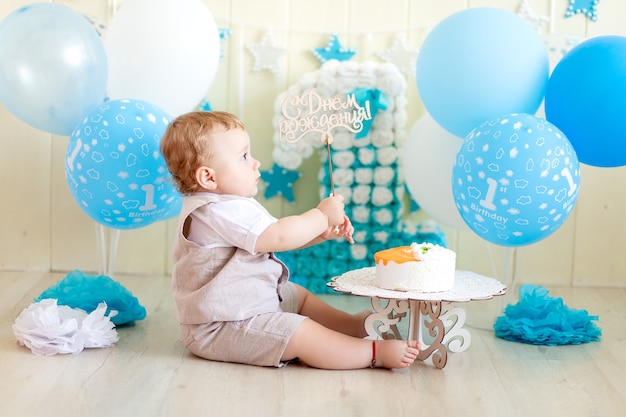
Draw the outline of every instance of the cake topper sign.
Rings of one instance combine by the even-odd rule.
[[[279,139],[291,143],[295,143],[308,133],[320,132],[322,144],[330,145],[333,141],[332,130],[336,128],[343,128],[353,133],[359,133],[363,128],[363,121],[373,119],[369,101],[365,101],[361,106],[357,101],[354,94],[348,94],[344,97],[338,96],[327,98],[321,96],[312,90],[300,96],[289,96],[284,99],[281,109],[284,119],[278,121]]]

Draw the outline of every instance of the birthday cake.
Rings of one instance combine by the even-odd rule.
[[[409,246],[403,246],[391,248],[374,253],[376,274],[374,284],[381,288],[399,291],[435,292],[448,291],[454,287],[456,262],[456,252],[435,244],[427,243],[413,243]]]

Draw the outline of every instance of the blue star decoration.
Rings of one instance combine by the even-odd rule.
[[[212,110],[212,106],[211,105],[207,98],[203,98],[202,100],[197,107],[198,110],[200,111],[204,111],[208,112]]]
[[[332,35],[326,47],[320,48],[313,48],[312,53],[319,59],[321,63],[334,59],[340,61],[346,61],[351,59],[355,54],[358,50],[354,48],[343,48],[336,33]]]
[[[223,47],[222,47],[224,40],[225,40],[230,36],[232,32],[230,29],[224,28],[219,28],[220,46],[220,61],[224,59]]]
[[[293,192],[293,187],[295,183],[301,176],[301,172],[289,170],[274,163],[271,169],[265,171],[261,171],[261,178],[267,185],[264,195],[266,199],[279,195],[289,202],[294,202],[295,200]]]
[[[583,14],[588,18],[593,21],[597,21],[597,10],[598,4],[601,0],[569,0],[565,15],[566,19],[570,17],[577,14]]]

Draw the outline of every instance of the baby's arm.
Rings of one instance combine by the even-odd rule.
[[[321,235],[329,228],[336,224],[342,224],[344,221],[344,208],[343,197],[339,196],[333,196],[325,199],[315,208],[299,215],[288,216],[280,219],[276,222],[272,224],[258,237],[255,248],[256,252],[279,252],[291,250],[306,246]]]

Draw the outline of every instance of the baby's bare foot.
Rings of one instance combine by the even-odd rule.
[[[415,341],[393,340],[380,340],[376,342],[376,361],[375,366],[391,369],[404,368],[410,366],[416,359],[419,352],[419,342]]]

